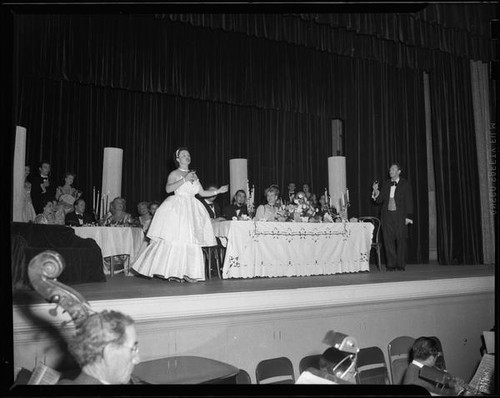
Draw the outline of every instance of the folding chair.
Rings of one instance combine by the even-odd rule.
[[[357,366],[357,380],[358,384],[390,384],[389,375],[383,352],[379,347],[373,346],[374,347],[361,348],[357,355],[356,368]]]
[[[287,357],[280,357],[264,360],[259,362],[256,368],[256,378],[257,384],[294,384],[295,380],[292,362]]]

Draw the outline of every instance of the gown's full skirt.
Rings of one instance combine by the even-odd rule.
[[[132,267],[138,273],[149,277],[158,276],[166,278],[172,277],[181,278],[185,276],[199,280],[205,280],[204,261],[201,247],[216,245],[213,229],[208,213],[200,201],[193,196],[202,189],[200,183],[197,181],[193,183],[187,182],[175,191],[175,195],[168,197],[156,211],[149,228],[147,235],[150,239],[150,243],[139,254]]]

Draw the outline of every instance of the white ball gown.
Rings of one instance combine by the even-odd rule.
[[[149,244],[139,255],[132,267],[138,273],[149,277],[158,276],[166,278],[173,277],[181,279],[185,276],[199,280],[205,280],[204,261],[201,246],[216,246],[216,240],[208,213],[200,201],[195,198],[196,194],[203,190],[201,183],[197,180],[193,182],[186,182],[179,187],[172,196],[167,198],[156,211],[146,235],[151,239]]]

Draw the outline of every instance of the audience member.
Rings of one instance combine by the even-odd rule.
[[[75,201],[74,205],[75,211],[70,213],[66,214],[65,219],[65,224],[72,226],[79,226],[96,223],[93,213],[86,212],[86,203],[84,199],[80,198]]]
[[[66,210],[63,204],[54,199],[53,201],[54,205],[53,210],[54,208],[53,216],[54,214],[54,224],[61,225],[65,225],[65,220]]]
[[[32,201],[31,196],[31,184],[28,179],[30,172],[30,166],[25,166],[24,186],[23,205],[21,219],[22,222],[32,222],[35,220],[36,214]]]
[[[42,212],[36,216],[34,222],[37,224],[56,224],[55,220],[54,211],[54,201],[48,198],[43,199],[42,208]]]
[[[78,190],[72,186],[76,177],[74,173],[70,172],[66,172],[64,176],[64,186],[58,186],[56,190],[55,197],[59,202],[63,204],[63,207],[66,214],[74,210],[73,206],[76,200],[82,196],[82,192]]]
[[[156,211],[160,205],[160,203],[156,201],[153,201],[149,203],[148,209],[152,217],[154,215]]]
[[[221,221],[225,221],[225,218],[222,213],[221,209],[219,205],[215,200],[217,198],[217,194],[209,197],[204,197],[196,196],[204,206],[208,212],[210,218],[212,222]],[[215,184],[209,184],[206,189],[206,191],[215,191],[220,188]]]
[[[31,174],[29,178],[29,182],[31,183],[31,197],[34,208],[36,213],[39,214],[43,212],[44,204],[46,199],[53,199],[55,195],[55,189],[51,183],[49,174],[51,169],[49,162],[45,161],[41,161],[39,164],[39,172],[35,174]]]
[[[140,361],[138,344],[134,320],[130,317],[119,312],[106,310],[91,315],[82,323],[73,339],[68,346],[70,352],[81,367],[81,372],[75,380],[61,379],[58,384],[63,385],[106,384],[128,384],[134,368]]]
[[[311,193],[310,187],[308,183],[304,183],[302,186],[302,190],[308,202],[315,206],[317,205],[317,200],[316,196],[312,191]]]
[[[137,203],[137,208],[139,215],[138,220],[140,226],[143,230],[146,234],[152,219],[152,215],[149,211],[149,203],[145,201],[144,201]]]
[[[248,216],[248,210],[246,204],[246,194],[244,190],[240,189],[235,193],[233,197],[232,204],[225,207],[223,212],[224,216],[227,220],[232,220],[234,216],[239,219],[244,215]]]
[[[266,199],[268,203],[263,205],[258,206],[255,216],[255,221],[272,221],[276,220],[278,207],[276,202],[278,198],[279,192],[275,187],[270,187],[265,190]]]
[[[425,366],[435,368],[436,361],[439,356],[442,355],[439,351],[436,339],[429,337],[420,337],[414,341],[412,348],[413,359],[406,371],[402,384],[409,385],[418,385],[423,387],[431,393],[441,395],[458,395],[463,389],[463,380],[456,378],[448,387],[442,386],[420,377],[420,371]]]
[[[110,204],[110,210],[108,214],[106,214],[102,224],[106,226],[115,225],[129,225],[133,222],[131,214],[130,214],[125,211],[126,207],[126,200],[120,197],[116,197]]]
[[[293,203],[293,200],[295,196],[295,192],[296,186],[295,182],[291,181],[290,181],[287,186],[288,192],[286,196],[286,197],[283,198],[286,203],[286,204]]]

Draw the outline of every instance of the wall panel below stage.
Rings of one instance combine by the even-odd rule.
[[[113,309],[129,314],[136,320],[142,361],[173,355],[197,355],[225,361],[246,370],[255,382],[255,367],[260,360],[280,356],[287,356],[292,360],[297,377],[299,360],[306,355],[322,352],[326,347],[321,341],[328,330],[333,329],[356,336],[361,347],[380,346],[386,355],[388,341],[400,335],[419,336],[438,336],[442,341],[444,353],[449,371],[467,380],[471,377],[480,359],[481,333],[494,325],[494,276],[478,277],[311,288],[150,298],[140,299],[95,301],[90,303],[96,310]],[[14,358],[16,367],[33,368],[35,354],[40,361],[45,357],[47,365],[56,367],[62,356],[62,350],[54,346],[52,337],[22,313],[26,308],[14,306]],[[58,326],[67,317],[60,315],[53,319],[47,312],[54,305],[38,304],[31,307],[32,314],[48,325]],[[73,331],[73,327],[67,326],[60,332],[67,338]]]

